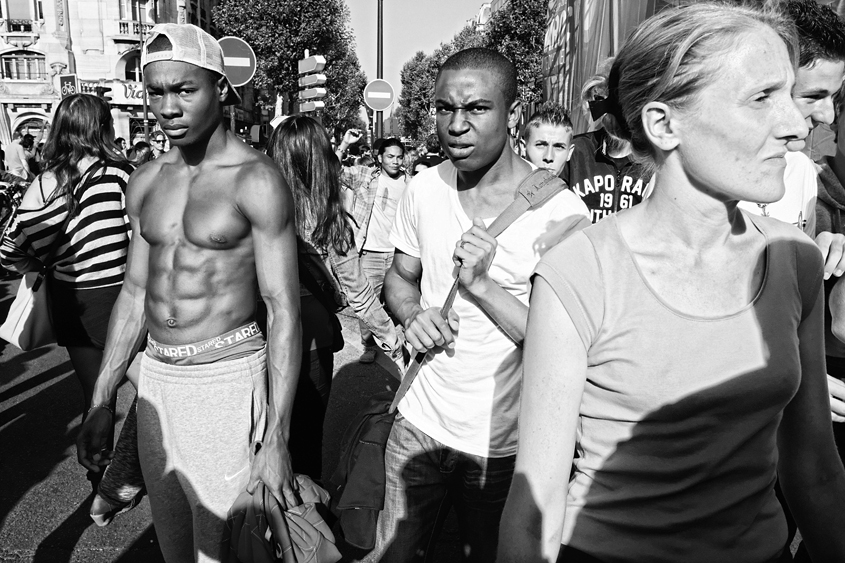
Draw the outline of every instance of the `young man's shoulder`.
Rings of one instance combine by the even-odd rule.
[[[551,198],[548,203],[553,210],[557,214],[582,216],[589,221],[590,213],[589,209],[581,198],[567,186]]]
[[[243,159],[237,164],[233,184],[236,206],[248,217],[252,220],[280,220],[292,213],[292,195],[285,179],[279,168],[271,158],[249,147],[244,147],[248,151],[242,152]]]
[[[341,180],[345,188],[356,190],[369,187],[373,180],[380,175],[378,167],[369,167],[357,164],[350,166],[341,166]]]
[[[237,176],[239,182],[245,182],[245,184],[239,184],[239,187],[252,184],[257,182],[262,183],[268,182],[273,185],[283,182],[281,171],[274,161],[266,155],[250,147],[245,147],[249,151],[243,152],[240,159],[228,165],[237,167]]]
[[[134,169],[129,178],[129,186],[135,191],[144,190],[150,187],[155,181],[162,168],[165,163],[165,158],[148,161]]]
[[[443,198],[443,191],[455,187],[456,171],[450,160],[446,160],[438,165],[421,171],[409,179],[406,184],[406,193],[410,192],[422,198]]]
[[[228,151],[224,162],[228,166],[240,166],[246,174],[262,174],[270,172],[278,172],[278,168],[273,160],[265,154],[243,143],[238,143],[240,146],[235,145],[229,153]]]

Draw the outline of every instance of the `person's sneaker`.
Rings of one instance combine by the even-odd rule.
[[[108,526],[115,516],[129,511],[139,504],[146,492],[143,488],[135,497],[128,502],[118,502],[110,501],[98,493],[95,496],[89,514],[91,518],[97,526],[101,527]]]
[[[359,363],[369,364],[374,362],[376,357],[377,351],[377,346],[366,346],[364,350],[359,359]]]

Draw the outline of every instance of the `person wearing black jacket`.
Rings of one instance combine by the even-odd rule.
[[[648,196],[652,187],[652,169],[634,161],[630,144],[615,134],[619,126],[606,102],[607,92],[607,77],[602,73],[589,78],[582,89],[582,100],[592,119],[595,130],[575,136],[573,140],[573,151],[560,176],[582,199],[589,209],[592,224],[620,210],[632,207]]]

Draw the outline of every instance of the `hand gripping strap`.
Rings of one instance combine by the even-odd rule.
[[[547,170],[541,169],[535,169],[520,184],[516,192],[514,201],[495,219],[487,229],[488,233],[495,238],[500,234],[518,218],[529,209],[538,207],[568,186],[562,180]],[[426,352],[418,352],[406,371],[399,388],[389,409],[390,414],[394,412],[416,377],[426,357]],[[440,313],[445,320],[454,301],[460,280],[456,277]]]

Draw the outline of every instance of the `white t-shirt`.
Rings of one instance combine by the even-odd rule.
[[[31,156],[27,152],[21,145],[19,140],[15,140],[6,147],[5,154],[5,164],[7,172],[26,179],[27,171],[24,165],[25,161]]]
[[[784,174],[785,192],[783,198],[774,203],[764,204],[759,204],[743,201],[738,204],[740,208],[757,215],[769,216],[801,228],[806,234],[815,239],[816,220],[815,209],[818,191],[817,182],[817,168],[811,159],[801,152],[788,152],[786,156],[786,168]]]
[[[378,185],[367,230],[367,235],[363,250],[375,252],[390,252],[395,249],[389,239],[398,205],[406,187],[406,182],[404,174],[395,179],[389,177],[386,173],[382,172],[378,178]]]
[[[422,367],[417,378],[399,405],[400,412],[421,431],[445,445],[470,454],[486,457],[504,457],[516,453],[518,411],[522,369],[522,349],[514,344],[462,287],[452,305],[460,321],[454,350],[438,349]],[[422,260],[421,307],[442,307],[457,273],[452,258],[456,242],[473,224],[458,201],[457,170],[447,161],[414,176],[400,203],[390,240],[398,250]],[[566,236],[589,225],[589,211],[580,198],[570,190],[564,190],[539,207],[522,215],[498,237],[498,247],[489,272],[490,277],[527,306],[529,298],[529,276],[542,255]],[[484,220],[488,226],[493,218]]]

